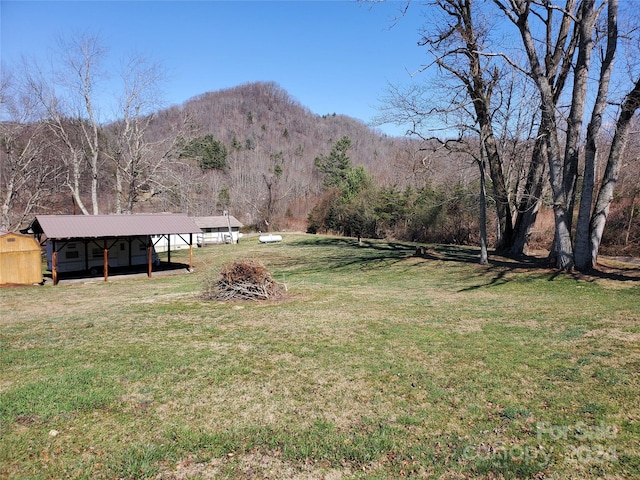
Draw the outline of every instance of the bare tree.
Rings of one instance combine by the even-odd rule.
[[[8,230],[17,228],[33,210],[49,190],[59,169],[55,164],[46,160],[46,144],[43,133],[44,125],[40,120],[37,102],[33,97],[22,91],[10,74],[4,69],[1,75],[0,119],[0,144],[2,148],[0,152],[0,230]]]
[[[100,144],[99,140],[100,120],[95,98],[97,86],[102,76],[101,65],[107,50],[101,43],[100,37],[89,35],[80,35],[66,39],[62,37],[59,41],[59,49],[64,70],[59,73],[60,85],[67,90],[68,98],[69,113],[72,118],[83,119],[79,123],[80,131],[86,157],[89,164],[91,183],[91,200],[92,214],[99,214],[98,193],[99,165]],[[56,127],[62,125],[57,121]]]
[[[271,231],[275,226],[275,220],[282,208],[284,201],[294,190],[294,185],[290,182],[286,182],[288,165],[282,152],[268,154],[258,147],[254,153],[254,158],[269,158],[268,162],[264,160],[260,168],[256,167],[246,180],[248,183],[238,196],[243,204],[251,211],[256,226],[263,231]]]
[[[570,32],[576,18],[581,18],[584,12],[585,22],[593,23],[593,0],[587,0],[578,13],[575,0],[567,0],[566,5],[560,9],[562,16],[556,43],[553,43],[554,14],[559,8],[549,3],[539,6],[540,11],[532,10],[532,3],[522,0],[514,0],[507,4],[498,0],[494,0],[507,16],[518,28],[529,63],[529,74],[537,86],[541,101],[541,136],[544,140],[548,164],[552,191],[555,226],[554,253],[557,257],[557,264],[560,269],[572,269],[574,264],[571,231],[571,210],[577,167],[577,159],[579,132],[586,101],[586,78],[590,56],[590,41],[582,37],[579,56],[581,62],[576,69],[570,115],[568,121],[567,139],[565,144],[564,155],[559,135],[559,127],[556,112],[557,97],[559,90],[554,91],[554,85],[549,74],[550,59],[553,71],[559,67],[564,54],[562,64],[567,65],[573,57],[575,42],[570,41]],[[539,53],[530,20],[531,16],[542,21],[546,32],[546,41],[542,43],[543,51]],[[573,38],[578,39],[579,35],[591,30],[585,25],[583,29],[576,28]]]
[[[591,213],[596,181],[595,177],[597,145],[596,141],[602,125],[602,121],[607,102],[607,98],[618,41],[618,29],[617,25],[618,9],[617,0],[610,0],[608,6],[606,35],[607,41],[600,71],[597,94],[586,135],[583,178],[576,232],[575,249],[575,264],[578,269],[584,271],[591,269],[597,257],[597,253],[602,232],[594,238],[590,235],[591,225]],[[628,104],[622,108],[635,110],[632,105]],[[631,92],[628,99],[633,103],[634,92]],[[617,132],[614,138],[614,143],[620,142]],[[587,37],[587,31],[582,31],[581,38]],[[595,26],[588,24],[582,28],[593,27]],[[599,206],[608,210],[608,206]],[[595,226],[595,230],[599,229],[599,224]],[[619,126],[624,129],[629,126]],[[602,222],[602,230],[604,227],[604,222]],[[592,243],[595,248],[590,248]],[[593,243],[597,241],[597,246]]]
[[[124,64],[120,73],[123,85],[123,92],[120,99],[117,114],[118,120],[107,129],[112,133],[112,139],[108,154],[114,164],[115,176],[115,193],[116,213],[131,213],[136,203],[148,200],[158,194],[161,188],[157,188],[162,182],[160,173],[163,169],[163,162],[168,158],[168,152],[159,153],[146,134],[155,112],[161,105],[159,89],[163,76],[162,68],[157,64],[153,63],[138,55],[134,55]]]
[[[550,3],[536,5],[524,0],[513,0],[508,4],[499,0],[493,0],[518,29],[529,64],[528,75],[534,80],[539,92],[541,104],[541,136],[549,167],[555,223],[555,235],[553,251],[559,268],[569,270],[574,267],[573,246],[571,233],[572,213],[578,169],[578,160],[584,113],[587,99],[588,77],[593,46],[594,27],[598,14],[593,0],[586,0],[578,6],[576,0],[567,0],[564,6],[559,7]],[[564,81],[554,84],[555,77],[550,75],[559,69],[561,73],[568,71],[573,62],[573,81],[570,110],[566,122],[567,128],[564,149],[562,145],[556,107],[564,86]],[[532,18],[542,22],[546,34],[544,42],[537,42],[531,22]],[[561,16],[554,39],[555,15],[559,11]],[[542,52],[537,49],[537,43],[542,43]]]
[[[539,4],[523,0],[512,0],[508,3],[500,0],[493,0],[518,29],[527,55],[529,67],[527,73],[534,81],[541,97],[541,132],[547,157],[552,192],[555,223],[555,236],[552,254],[556,257],[559,269],[571,270],[574,266],[581,270],[589,270],[594,263],[619,170],[619,161],[627,141],[630,121],[638,106],[638,82],[629,92],[621,108],[606,170],[593,212],[590,216],[595,182],[595,165],[596,141],[609,95],[609,87],[619,34],[618,29],[618,0],[607,0],[600,6],[593,0],[568,0],[562,5],[549,2]],[[563,124],[558,117],[557,100],[564,93],[565,82],[560,83],[554,94],[553,84],[548,74],[548,60],[564,57],[561,64],[569,66],[574,79],[570,87],[570,108]],[[574,240],[572,236],[573,209],[576,196],[580,154],[589,89],[596,91],[595,100],[586,132],[585,166],[578,223]],[[603,28],[606,46],[602,51],[599,75],[593,75],[593,51],[600,38],[599,18],[606,9],[607,18]],[[542,42],[535,38],[532,21],[542,22],[546,36]],[[560,25],[556,43],[552,42],[551,33],[556,25]],[[561,20],[558,24],[554,18],[559,11]],[[542,45],[542,53],[537,50],[537,45]],[[590,85],[591,78],[595,78],[595,85]],[[560,138],[564,136],[564,147]]]
[[[394,86],[385,100],[385,110],[379,118],[381,123],[391,122],[412,125],[408,133],[422,138],[434,136],[451,135],[454,130],[475,131],[483,150],[481,157],[485,159],[490,174],[492,191],[499,223],[497,245],[498,250],[521,253],[526,242],[526,237],[534,221],[540,197],[543,171],[536,165],[514,159],[523,155],[513,155],[527,140],[528,133],[521,127],[528,121],[523,114],[530,99],[525,100],[526,88],[513,72],[513,66],[502,60],[502,56],[491,52],[492,40],[492,27],[483,8],[471,0],[440,0],[429,3],[429,7],[438,20],[432,20],[433,26],[424,28],[420,44],[427,47],[433,62],[423,67],[421,71],[437,67],[442,83],[425,87],[413,85],[403,90]],[[528,182],[521,181],[526,166],[529,165]],[[515,213],[518,230],[514,230],[513,217]],[[516,133],[510,131],[515,122],[518,126]],[[514,174],[510,171],[514,168],[518,171]]]
[[[430,102],[422,101],[423,91],[412,89],[393,95],[392,108],[404,114],[388,117],[399,123],[413,122],[414,130],[423,129],[430,116],[441,115],[447,123],[454,108],[466,112],[477,126],[489,167],[502,231],[508,232],[510,213],[516,212],[513,241],[509,247],[511,253],[522,253],[540,204],[546,171],[549,175],[555,222],[555,236],[550,255],[560,269],[589,269],[594,262],[606,212],[611,201],[618,170],[617,165],[627,139],[630,120],[637,108],[636,88],[631,88],[621,109],[607,169],[592,216],[591,211],[596,184],[595,168],[596,142],[610,95],[609,91],[618,39],[618,0],[606,0],[599,5],[593,0],[536,1],[528,0],[493,0],[493,4],[514,25],[521,40],[521,47],[512,45],[499,51],[491,51],[489,30],[477,27],[491,6],[488,2],[480,6],[471,0],[435,0],[429,4],[432,13],[443,15],[434,26],[425,29],[421,43],[429,48],[435,66],[450,75],[444,86],[453,100],[445,108],[430,91]],[[503,67],[510,66],[532,80],[536,88],[535,98],[539,103],[538,113],[530,115],[531,132],[537,131],[531,144],[527,173],[519,166],[513,191],[507,182],[511,175],[506,167],[507,144],[496,141],[495,126],[500,121],[504,130],[512,121],[506,115],[498,116],[514,100],[514,90],[499,81],[498,63],[491,63],[490,59],[501,59]],[[581,204],[574,238],[573,213],[578,192]],[[525,55],[526,67],[516,59],[518,50]],[[591,113],[587,112],[588,98],[593,98]],[[507,207],[506,212],[499,210],[503,203]],[[582,151],[585,168],[581,170]],[[580,193],[578,180],[583,176]],[[491,102],[500,93],[500,101]],[[594,49],[601,55],[594,59]],[[504,224],[502,219],[506,214],[509,218]],[[515,208],[508,206],[513,199]],[[598,64],[601,73],[595,73]]]
[[[59,39],[55,67],[49,72],[44,72],[37,64],[25,62],[22,73],[32,92],[45,110],[47,127],[55,140],[61,159],[68,171],[67,185],[71,192],[76,204],[85,215],[90,213],[83,200],[82,181],[86,164],[89,168],[91,214],[99,214],[98,191],[98,183],[100,171],[100,121],[96,101],[96,88],[102,76],[100,69],[106,51],[97,36],[79,35],[73,37]]]
[[[483,149],[489,168],[500,228],[497,249],[502,249],[512,243],[513,227],[509,199],[502,161],[492,121],[492,97],[501,76],[499,68],[481,56],[488,32],[481,27],[471,0],[440,0],[435,4],[450,18],[433,37],[431,32],[423,36],[422,44],[428,46],[437,66],[453,75],[463,86],[467,96],[471,103],[471,114],[474,121],[478,126]]]

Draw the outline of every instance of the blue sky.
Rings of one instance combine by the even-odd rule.
[[[0,50],[3,64],[11,65],[23,56],[43,59],[51,52],[56,37],[81,32],[99,35],[109,50],[109,62],[114,66],[134,51],[160,63],[169,71],[164,96],[168,105],[179,104],[196,95],[255,81],[275,81],[303,105],[318,114],[345,114],[369,123],[377,113],[388,83],[411,82],[409,72],[417,70],[424,61],[425,52],[417,46],[418,32],[422,19],[417,9],[391,27],[405,1],[394,1],[373,5],[363,5],[354,1],[27,1],[0,1],[1,27]],[[401,127],[383,126],[381,130],[393,135],[404,133]]]

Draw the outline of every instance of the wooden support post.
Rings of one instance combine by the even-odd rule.
[[[109,251],[107,247],[107,241],[105,238],[104,243],[103,258],[104,282],[108,281],[108,257]]]
[[[147,249],[147,261],[148,273],[148,277],[152,277],[152,262],[153,258],[152,257],[153,247],[150,243]]]
[[[190,233],[189,236],[190,234],[189,250],[190,248],[189,255],[189,271],[192,271],[193,269],[193,234]]]
[[[171,261],[171,247],[170,236],[171,235],[167,234],[167,261],[170,265]]]
[[[52,275],[53,285],[57,285],[58,281],[57,262],[57,253],[55,249],[55,242],[53,242],[52,263]]]

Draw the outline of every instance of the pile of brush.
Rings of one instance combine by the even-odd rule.
[[[281,297],[286,290],[285,286],[275,281],[269,272],[261,263],[251,260],[243,260],[224,265],[221,269],[217,278],[208,280],[205,288],[204,297],[209,300],[265,300]]]

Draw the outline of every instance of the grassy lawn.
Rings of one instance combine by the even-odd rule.
[[[0,289],[0,478],[252,478],[331,479],[354,478],[640,478],[640,281],[637,269],[576,277],[499,258],[487,268],[476,264],[477,251],[457,247],[433,246],[426,257],[414,257],[415,245],[373,242],[359,246],[350,239],[285,234],[283,243],[262,245],[255,240],[194,250],[195,271],[190,274],[73,283],[54,286]],[[205,280],[223,263],[244,258],[259,260],[288,288],[287,298],[274,302],[217,302],[200,299]],[[186,251],[171,255],[179,261],[188,261]]]

